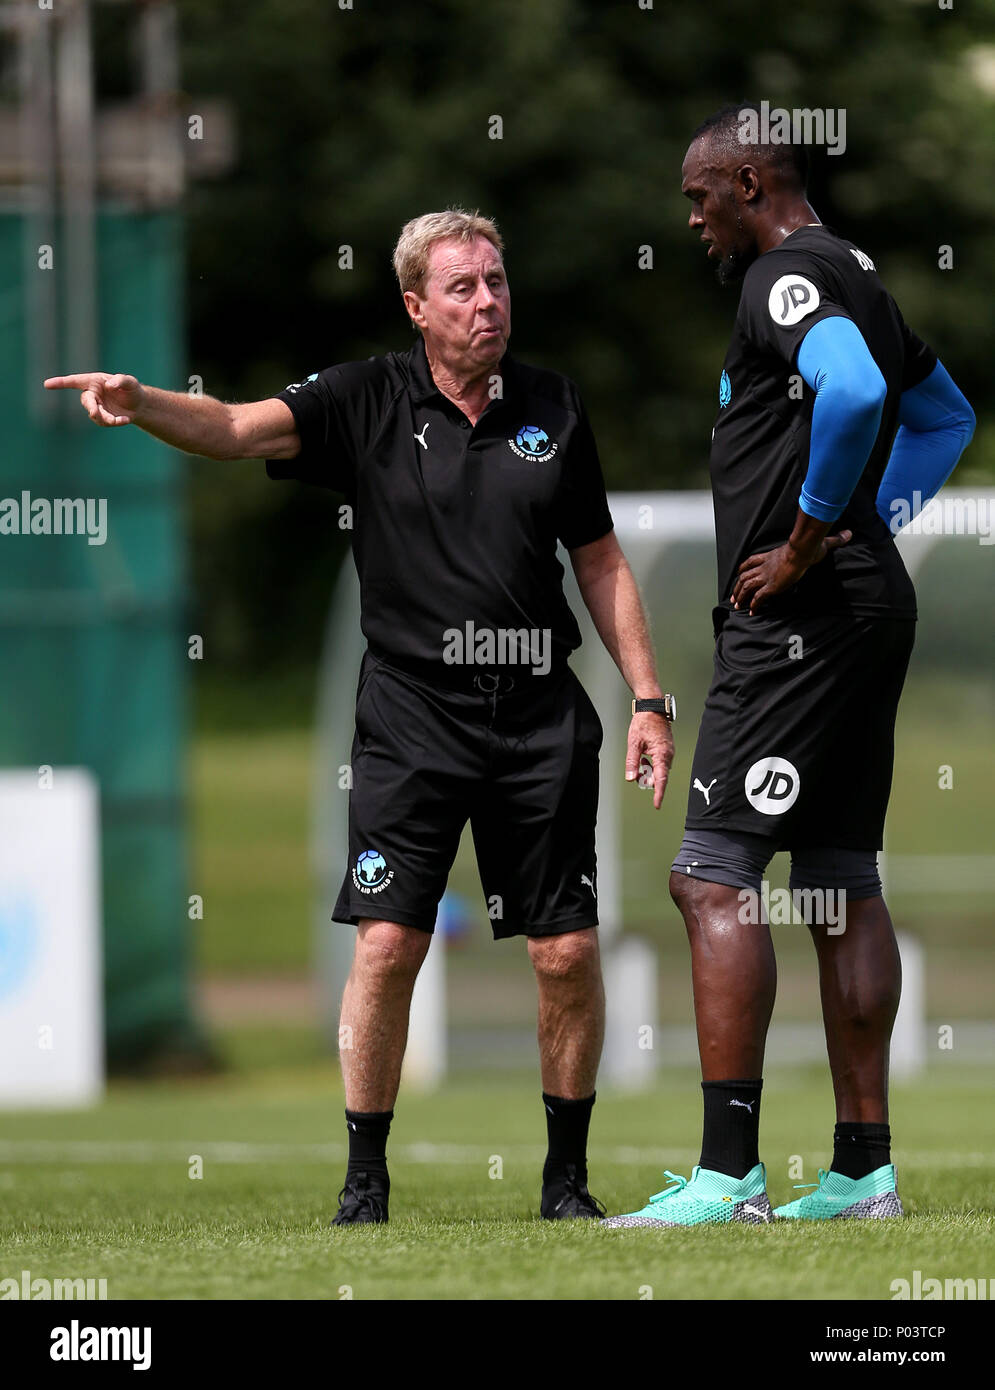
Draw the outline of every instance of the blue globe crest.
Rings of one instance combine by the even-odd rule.
[[[723,370],[720,377],[719,396],[720,407],[724,407],[728,405],[732,396],[732,391],[731,382],[727,371]]]
[[[549,444],[549,438],[547,434],[541,427],[534,425],[526,425],[521,427],[516,436],[516,443],[523,452],[533,455],[537,455],[545,452]]]
[[[356,862],[356,874],[361,883],[372,888],[382,881],[387,872],[386,861],[380,852],[372,849],[361,853]]]

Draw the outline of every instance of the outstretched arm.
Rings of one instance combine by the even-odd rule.
[[[219,460],[245,458],[294,458],[300,450],[300,440],[292,412],[285,403],[275,398],[251,403],[230,405],[208,396],[198,397],[144,385],[131,375],[94,372],[47,378],[44,388],[81,390],[81,404],[94,422],[106,428],[134,424],[178,450]]]

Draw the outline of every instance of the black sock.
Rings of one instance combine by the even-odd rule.
[[[543,1183],[563,1174],[566,1165],[577,1165],[582,1179],[586,1179],[586,1154],[589,1125],[596,1093],[585,1099],[566,1099],[549,1095],[543,1092],[542,1097],[546,1113],[548,1140],[548,1151],[543,1170]]]
[[[345,1108],[349,1141],[348,1173],[363,1171],[387,1175],[386,1146],[391,1122],[393,1118],[393,1110],[385,1112],[356,1112]]]
[[[855,1180],[863,1178],[880,1167],[890,1164],[890,1125],[881,1123],[862,1123],[842,1122],[835,1125],[832,1170]]]
[[[759,1116],[762,1079],[749,1080],[726,1080],[702,1082],[704,1097],[704,1121],[700,1166],[741,1180],[759,1161],[758,1146]]]

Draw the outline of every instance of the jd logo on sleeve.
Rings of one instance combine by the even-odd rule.
[[[771,317],[778,326],[785,327],[792,326],[816,309],[820,303],[820,293],[811,281],[800,275],[795,274],[780,277],[771,288],[768,299],[768,310]]]

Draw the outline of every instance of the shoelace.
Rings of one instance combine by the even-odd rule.
[[[793,1184],[794,1188],[798,1189],[811,1188],[816,1188],[821,1187],[823,1181],[827,1174],[827,1170],[819,1169],[819,1182],[813,1183]]]
[[[607,1208],[587,1190],[586,1183],[581,1182],[573,1171],[569,1171],[564,1181],[565,1192],[562,1198],[558,1201],[554,1210],[558,1212],[565,1202],[573,1199],[601,1216],[606,1216]]]
[[[384,1215],[384,1207],[378,1194],[371,1192],[368,1179],[364,1173],[360,1181],[347,1182],[338,1195],[341,1216],[350,1216],[367,1204],[374,1218],[381,1219]]]
[[[688,1184],[688,1179],[684,1177],[665,1170],[664,1175],[671,1180],[671,1186],[660,1192],[650,1197],[650,1203],[661,1201],[668,1197],[675,1195],[684,1189]]]

